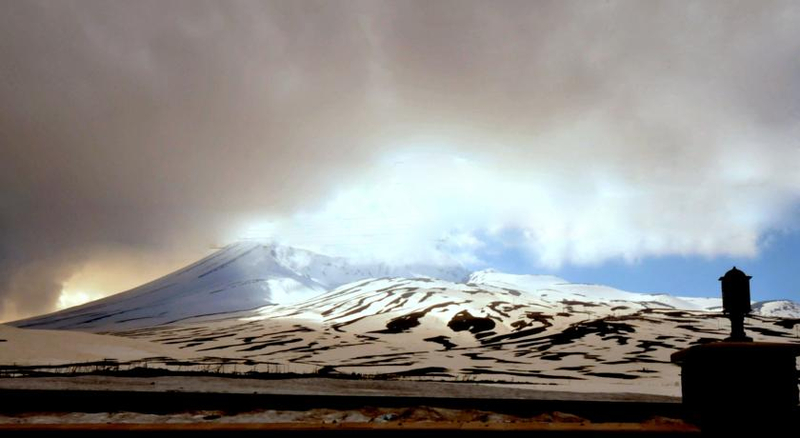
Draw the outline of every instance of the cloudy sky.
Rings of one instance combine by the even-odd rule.
[[[755,298],[800,298],[796,275],[800,251],[800,3],[760,1],[391,1],[0,1],[0,321],[40,313],[138,285],[208,254],[213,247],[249,237],[299,245],[333,254],[397,261],[457,261],[476,268],[491,266],[514,272],[553,273],[574,281],[605,283],[634,290],[697,295],[718,295],[717,277],[734,264],[753,275]]]

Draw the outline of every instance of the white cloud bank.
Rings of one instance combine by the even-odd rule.
[[[490,153],[459,153],[458,148],[424,145],[413,148],[413,152],[390,154],[369,171],[332,191],[332,196],[320,206],[287,218],[246,219],[231,231],[230,238],[266,239],[340,255],[407,261],[438,261],[454,258],[468,264],[481,264],[480,253],[488,246],[511,246],[524,249],[540,268],[557,268],[564,264],[593,265],[612,259],[635,261],[649,256],[684,255],[756,257],[761,237],[768,231],[794,227],[790,211],[800,196],[800,173],[791,172],[791,163],[800,163],[800,151],[777,155],[744,143],[709,151],[677,148],[665,157],[652,158],[646,145],[611,146],[619,138],[578,125],[564,135],[539,139],[563,154],[514,162],[513,153],[501,160]],[[605,150],[581,156],[580,150]],[[508,242],[509,231],[516,239]]]
[[[212,243],[222,243],[267,220],[272,230],[257,232],[338,252],[402,259],[453,256],[469,261],[495,245],[521,245],[543,267],[670,254],[755,254],[763,232],[793,225],[787,212],[800,194],[800,4],[796,1],[452,1],[193,1],[0,1],[0,320],[54,310],[63,290],[116,292],[134,280],[121,272],[97,284],[89,280],[104,271],[126,270],[108,261],[109,251],[149,260],[148,276],[168,273],[176,260],[200,258]],[[144,270],[131,263],[128,271],[142,279]]]

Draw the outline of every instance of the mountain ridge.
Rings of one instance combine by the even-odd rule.
[[[678,394],[679,369],[670,360],[671,353],[690,346],[723,340],[729,333],[729,321],[720,311],[720,299],[634,293],[602,285],[574,284],[556,276],[508,274],[489,269],[465,275],[454,267],[391,267],[381,264],[367,266],[295,249],[250,244],[231,246],[183,269],[131,291],[71,309],[10,324],[25,328],[58,329],[66,340],[71,330],[104,334],[103,344],[87,344],[81,349],[113,359],[122,338],[142,342],[128,345],[139,359],[129,360],[123,366],[161,368],[175,371],[221,369],[259,373],[281,372],[425,378],[536,384],[570,390],[592,387],[659,394]],[[760,342],[800,343],[800,308],[790,300],[753,303],[754,313],[744,321],[747,334]],[[25,342],[38,336],[37,330],[7,330],[7,362],[25,358],[31,365],[49,365],[53,360],[49,353]],[[293,299],[288,302],[267,302],[264,297],[280,297],[279,292]],[[67,368],[77,356],[65,353],[59,361]],[[450,280],[422,275],[444,273]],[[361,276],[378,274],[384,277],[350,280]],[[164,351],[158,357],[146,356],[150,351]]]
[[[383,263],[353,262],[343,258],[327,256],[296,248],[252,242],[239,242],[228,246],[192,264],[138,287],[74,307],[9,323],[14,326],[26,328],[70,329],[93,331],[101,331],[103,326],[113,322],[115,329],[172,323],[198,316],[252,310],[265,306],[298,302],[344,284],[366,278],[411,275],[434,275],[454,280],[466,277],[468,272],[460,266],[408,265],[393,266]]]
[[[509,274],[490,269],[469,272],[460,265],[431,265],[415,264],[394,266],[384,263],[354,262],[345,258],[328,256],[297,248],[253,242],[240,242],[226,247],[192,264],[141,286],[98,300],[56,312],[9,323],[14,326],[25,328],[64,329],[101,332],[168,324],[225,314],[256,312],[261,308],[299,304],[341,287],[369,279],[396,278],[407,279],[428,278],[440,282],[439,287],[453,289],[463,285],[501,293],[505,290],[513,290],[536,297],[542,295],[560,296],[564,301],[589,301],[595,304],[639,303],[633,307],[644,306],[703,311],[721,311],[721,298],[682,297],[665,294],[647,294],[626,291],[599,284],[575,284],[557,276]],[[753,302],[754,315],[800,318],[800,304],[787,300]]]

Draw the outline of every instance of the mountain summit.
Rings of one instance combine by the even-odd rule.
[[[461,282],[469,273],[459,265],[443,266],[415,264],[394,266],[383,263],[361,263],[338,257],[332,257],[297,248],[251,242],[239,242],[226,247],[193,264],[144,285],[95,301],[53,313],[17,321],[10,324],[21,328],[66,329],[93,331],[117,330],[174,323],[187,319],[252,310],[271,305],[285,305],[302,301],[348,283],[368,278],[399,277],[431,277]]]

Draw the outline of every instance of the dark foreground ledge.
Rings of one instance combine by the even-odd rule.
[[[489,434],[507,436],[546,436],[550,435],[565,436],[659,436],[663,437],[696,435],[700,432],[696,427],[684,424],[585,423],[492,423],[470,422],[463,423],[443,422],[426,422],[406,423],[398,422],[381,424],[367,423],[315,424],[305,423],[235,424],[122,424],[16,425],[0,425],[0,435],[5,436],[39,436],[43,435],[100,437],[105,436],[190,436],[194,437],[219,436],[320,436],[399,436],[407,437],[411,434],[426,437],[452,433],[461,436],[485,436]]]
[[[681,403],[667,402],[605,401],[572,399],[568,400],[503,398],[480,398],[365,395],[322,395],[171,392],[117,391],[11,390],[0,390],[0,413],[15,415],[33,412],[133,412],[166,415],[179,412],[216,410],[228,413],[237,413],[261,410],[303,411],[321,408],[340,410],[358,409],[368,407],[398,408],[423,406],[463,410],[479,410],[525,417],[532,417],[540,414],[554,412],[566,412],[594,422],[640,423],[655,417],[681,418],[682,408]]]
[[[231,413],[261,410],[305,411],[317,408],[344,410],[372,407],[396,408],[425,406],[461,410],[473,409],[526,417],[553,411],[567,412],[592,421],[641,422],[654,416],[681,418],[680,398],[642,394],[618,393],[586,393],[555,391],[514,385],[504,386],[467,383],[452,383],[417,381],[378,381],[327,379],[323,378],[274,380],[176,377],[141,378],[123,378],[98,376],[0,379],[0,413],[49,412],[137,412],[163,415],[177,412],[219,410]]]
[[[270,392],[236,390],[231,392],[154,391],[140,388],[160,387],[142,380],[139,390],[62,389],[42,389],[64,387],[55,380],[45,379],[24,389],[23,381],[5,382],[0,388],[0,414],[20,418],[35,413],[88,413],[133,412],[164,416],[162,424],[132,422],[112,424],[101,421],[73,424],[58,423],[57,416],[47,424],[0,424],[0,436],[141,436],[226,436],[233,435],[266,436],[352,435],[369,436],[438,436],[448,432],[471,436],[491,434],[509,435],[610,436],[680,436],[699,433],[697,428],[681,421],[682,407],[678,398],[624,394],[586,394],[528,390],[520,391],[513,388],[467,384],[431,384],[422,381],[417,391],[411,391],[408,385],[376,383],[354,391],[360,385],[349,382],[326,382],[338,390],[349,388],[340,395],[330,393],[314,394],[303,389],[304,382],[283,382]],[[287,423],[226,423],[226,416],[268,410],[291,411],[308,411],[313,409],[358,410],[370,407],[399,408],[429,407],[467,411],[481,411],[520,417],[520,421],[506,422],[492,420],[432,421],[400,418],[382,422],[343,422],[303,421]],[[164,424],[172,413],[218,411],[222,418],[217,421]],[[547,416],[557,412],[579,417],[578,422],[530,420],[538,416]],[[230,385],[245,385],[242,380]]]

